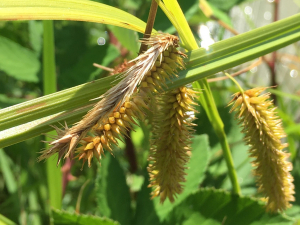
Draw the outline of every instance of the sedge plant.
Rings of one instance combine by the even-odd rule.
[[[247,39],[253,48],[251,52],[246,52],[249,56],[239,58],[239,48],[243,49],[244,43],[237,43],[231,48],[224,45],[220,50],[210,53],[215,59],[205,58],[206,53],[199,48],[180,6],[176,0],[153,1],[153,5],[157,4],[163,11],[177,30],[179,37],[170,34],[158,32],[152,28],[156,10],[151,8],[150,15],[148,21],[148,34],[141,40],[142,46],[140,53],[136,58],[123,64],[114,71],[115,76],[110,79],[114,86],[110,88],[108,84],[104,92],[95,94],[92,108],[86,107],[82,112],[89,110],[80,120],[77,113],[77,121],[73,126],[69,123],[62,127],[52,125],[57,133],[49,143],[50,147],[42,152],[38,160],[43,160],[58,154],[58,165],[62,159],[70,158],[82,161],[82,169],[86,162],[90,168],[94,157],[100,164],[106,151],[114,155],[113,149],[132,131],[139,121],[143,122],[147,119],[149,111],[153,113],[150,147],[148,159],[149,186],[152,190],[150,194],[152,198],[158,197],[162,204],[168,199],[176,204],[176,197],[184,192],[186,177],[187,165],[193,155],[192,142],[194,131],[194,123],[196,112],[195,107],[199,104],[203,107],[216,134],[219,139],[232,187],[233,196],[240,198],[241,190],[224,126],[213,97],[211,88],[205,77],[211,74],[236,65],[228,61],[222,62],[224,57],[232,57],[230,53],[235,54],[235,64],[242,63],[241,59],[245,61],[293,42],[300,39],[298,29],[300,29],[299,16],[295,16],[287,22],[281,22],[282,35],[268,41],[274,45],[270,47],[264,40],[263,33],[260,42],[261,46],[254,40]],[[291,206],[295,192],[291,173],[292,165],[288,160],[289,154],[283,151],[286,145],[281,143],[281,138],[286,137],[280,119],[275,112],[275,108],[269,98],[269,94],[260,94],[267,88],[256,88],[246,91],[242,90],[234,95],[231,111],[238,111],[237,116],[245,134],[245,143],[250,146],[249,154],[255,160],[252,162],[259,192],[263,193],[266,202],[266,211],[273,213],[282,212]],[[35,13],[31,8],[26,6],[30,1],[17,1],[16,6],[5,0],[4,5],[13,11],[14,15],[0,7],[0,19],[8,20],[19,19],[59,19],[80,20],[110,24],[142,32],[147,25],[133,16],[118,9],[106,5],[88,1],[66,1],[61,0],[54,3],[56,9],[51,13]],[[47,12],[49,1],[44,0],[40,3],[34,2],[43,12]],[[69,4],[72,13],[61,13],[65,8],[64,4]],[[210,68],[218,59],[220,65]],[[207,70],[201,73],[196,68]],[[83,16],[81,7],[86,10]],[[269,28],[270,34],[275,29]],[[60,208],[59,203],[55,207]],[[194,81],[193,85],[189,84]]]

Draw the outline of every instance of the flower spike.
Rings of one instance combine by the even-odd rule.
[[[246,134],[244,140],[250,147],[249,152],[251,157],[255,159],[251,163],[255,167],[254,172],[260,192],[264,194],[267,200],[266,211],[273,212],[283,211],[292,206],[290,202],[295,200],[293,195],[294,191],[293,178],[290,172],[292,169],[292,164],[287,160],[290,154],[283,151],[283,149],[288,145],[281,143],[280,139],[286,136],[281,124],[281,120],[276,114],[274,105],[269,99],[271,93],[261,94],[267,88],[263,87],[253,88],[242,93],[239,92],[235,94],[233,99],[229,105],[233,105],[230,111],[237,111],[236,117],[240,122],[243,129],[242,132]]]

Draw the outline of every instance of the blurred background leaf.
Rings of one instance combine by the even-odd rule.
[[[120,224],[116,222],[107,218],[103,218],[95,216],[86,215],[82,215],[73,213],[73,214],[68,212],[57,210],[53,209],[55,210],[52,210],[52,217],[54,224],[55,225],[67,225],[72,224],[85,225],[89,224],[90,225],[117,225]]]
[[[205,188],[195,192],[173,210],[168,217],[168,224],[201,224],[222,225],[220,224],[233,225],[237,224],[242,225],[267,224],[288,225],[293,225],[294,221],[281,215],[270,215],[265,212],[264,204],[263,204],[256,200],[248,197],[243,197],[235,196],[221,190]]]
[[[26,48],[25,48],[18,44],[4,37],[0,37],[0,69],[8,74],[8,75],[20,80],[30,82],[38,82],[39,80],[37,74],[40,68],[40,63],[37,57],[33,52]]]

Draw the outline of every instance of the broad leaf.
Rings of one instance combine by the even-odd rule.
[[[181,224],[190,225],[194,224],[209,225],[258,225],[262,224],[292,225],[294,221],[280,214],[274,214],[272,215],[265,212],[265,208],[263,203],[253,198],[236,196],[224,191],[207,188],[198,191],[192,194],[183,202],[175,208],[168,216],[164,224]]]
[[[35,53],[10,40],[7,38],[0,36],[0,70],[4,71],[9,75],[19,80],[31,82],[38,82],[38,78],[37,74],[40,68],[40,63]]]
[[[200,184],[204,178],[206,169],[208,165],[209,159],[209,146],[208,139],[207,135],[197,135],[192,140],[193,142],[191,147],[192,153],[190,161],[187,165],[188,169],[186,171],[187,175],[186,177],[186,181],[184,184],[184,191],[178,195],[174,203],[171,203],[168,199],[161,205],[158,198],[154,198],[153,202],[149,202],[148,203],[150,197],[149,192],[151,191],[147,188],[148,180],[145,179],[145,184],[139,194],[137,205],[137,211],[135,220],[135,224],[155,224],[158,220],[162,221],[175,206],[179,204],[193,192],[197,190]],[[146,205],[145,202],[148,202]]]
[[[11,160],[10,160],[9,156],[7,156],[3,149],[0,149],[0,170],[2,173],[9,193],[11,194],[17,191],[17,182],[15,178],[12,170],[10,166],[10,164]]]
[[[81,225],[118,225],[119,223],[107,218],[100,217],[88,215],[79,215],[74,213],[70,213],[65,211],[62,211],[54,209],[52,211],[52,217],[54,225],[68,225],[72,224]]]
[[[124,172],[120,166],[118,161],[112,156],[107,153],[105,158],[101,159],[101,165],[98,169],[98,176],[96,182],[96,190],[97,196],[98,212],[103,216],[108,217],[119,222],[120,224],[125,225],[130,225],[132,217],[131,200],[129,189],[126,183],[126,178]]]

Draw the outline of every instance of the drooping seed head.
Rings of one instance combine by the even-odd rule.
[[[270,93],[260,94],[267,88],[261,87],[245,91],[244,93],[236,93],[230,104],[232,107],[230,111],[237,111],[237,117],[243,129],[242,132],[245,133],[245,141],[250,147],[249,151],[250,156],[254,158],[252,164],[254,167],[254,172],[260,192],[264,194],[267,200],[267,211],[273,212],[282,211],[291,206],[290,202],[294,200],[294,191],[293,178],[290,172],[292,169],[292,164],[287,160],[290,154],[283,151],[287,144],[281,143],[280,139],[286,136],[281,124],[281,119],[277,116],[274,105],[269,99]]]

